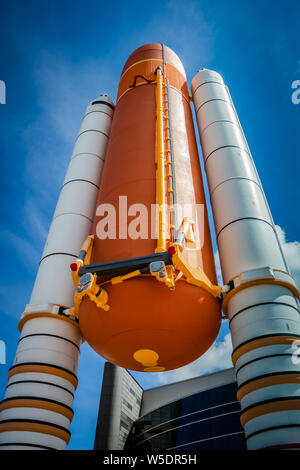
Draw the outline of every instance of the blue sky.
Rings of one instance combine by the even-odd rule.
[[[2,267],[1,276],[0,338],[7,346],[7,365],[0,365],[0,395],[4,394],[7,372],[13,360],[19,334],[17,326],[21,312],[29,299],[39,261],[59,192],[85,108],[88,102],[101,93],[108,93],[115,101],[121,70],[129,54],[140,45],[150,42],[162,42],[177,52],[185,67],[189,83],[199,68],[206,67],[220,72],[228,85],[262,181],[289,264],[296,278],[300,281],[300,238],[298,210],[299,198],[299,140],[300,106],[291,103],[292,82],[300,78],[299,22],[300,2],[296,0],[275,1],[265,0],[191,0],[113,1],[20,1],[0,2],[0,79],[5,81],[7,90],[6,105],[0,105],[1,193],[1,216],[0,239]],[[93,445],[104,361],[84,343],[79,366],[79,386],[74,405],[75,415],[71,428],[72,436],[69,449],[90,449]],[[134,374],[145,388],[230,366],[230,341],[225,321],[217,342],[204,357],[184,370],[162,374]]]

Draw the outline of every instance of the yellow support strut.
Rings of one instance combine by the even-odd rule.
[[[175,266],[183,273],[188,283],[194,285],[203,289],[208,292],[215,297],[220,297],[222,292],[221,286],[215,285],[211,282],[202,269],[198,267],[194,268],[185,260],[181,252],[179,245],[174,244],[174,253],[172,256],[172,261]]]

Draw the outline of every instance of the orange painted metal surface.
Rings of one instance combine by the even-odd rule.
[[[122,72],[115,111],[105,160],[97,206],[110,203],[116,210],[116,238],[98,239],[98,226],[103,217],[96,211],[93,229],[95,239],[90,263],[113,261],[147,255],[155,252],[157,240],[151,236],[151,205],[156,204],[156,83],[147,81],[155,79],[155,69],[163,64],[164,56],[166,61],[164,69],[170,84],[170,98],[176,181],[177,204],[200,204],[204,213],[196,230],[203,245],[193,252],[184,250],[184,254],[191,265],[201,267],[212,282],[216,284],[216,277],[200,167],[184,69],[176,54],[165,46],[163,52],[161,44],[149,44],[138,49],[129,57]],[[215,340],[222,322],[218,300],[202,289],[188,284],[182,279],[177,281],[173,292],[149,275],[124,281],[120,284],[103,286],[108,293],[110,309],[107,313],[99,308],[85,296],[79,311],[79,324],[85,338],[95,351],[111,362],[125,368],[142,371],[171,370],[192,362],[204,353]],[[128,227],[135,217],[133,208],[125,221],[124,198],[119,205],[119,196],[127,196],[127,210],[134,204],[142,204],[148,209],[148,237],[135,239],[126,235]],[[138,361],[145,349],[148,359],[143,362]],[[135,78],[140,74],[145,78]]]

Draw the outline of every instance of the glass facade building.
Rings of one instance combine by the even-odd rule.
[[[154,450],[176,450],[180,451],[191,450],[246,450],[246,443],[244,433],[240,421],[240,406],[236,399],[236,382],[234,382],[206,390],[201,391],[164,405],[144,415],[133,423],[125,444],[124,449],[129,451],[134,450],[148,452]]]

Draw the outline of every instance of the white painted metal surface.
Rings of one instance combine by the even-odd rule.
[[[244,426],[249,450],[300,443],[300,413],[297,409],[296,399],[300,399],[300,383],[295,383],[295,374],[300,373],[300,365],[294,361],[292,341],[300,337],[300,326],[299,303],[293,292],[294,281],[290,277],[266,199],[247,143],[228,90],[219,73],[204,69],[199,71],[192,81],[192,92],[202,149],[207,175],[224,284],[234,279],[239,288],[232,291],[227,304],[227,312],[230,324],[238,386],[244,391],[241,401],[242,418],[249,409],[254,411]],[[289,402],[286,411],[280,411],[282,400]],[[266,386],[259,386],[259,379],[270,378]],[[256,284],[243,287],[248,277]],[[282,376],[291,377],[291,382],[282,383]],[[247,383],[254,386],[247,388]]]
[[[51,224],[32,294],[29,304],[53,303],[68,307],[73,304],[74,288],[70,274],[69,266],[78,254],[83,241],[91,232],[93,218],[99,186],[113,114],[113,105],[109,97],[102,95],[88,105],[74,149]]]
[[[59,307],[72,307],[74,298],[74,287],[70,271],[70,265],[77,256],[84,240],[91,232],[93,217],[113,114],[113,103],[107,95],[102,95],[88,105],[74,149],[50,228],[30,301],[22,315],[23,326],[13,366],[10,370],[8,384],[2,404],[3,409],[0,414],[0,449],[54,449],[65,450],[70,435],[69,428],[73,413],[72,407],[77,380],[76,376],[81,340],[81,333],[75,321],[66,320],[61,314]],[[11,430],[1,429],[1,424],[5,426],[8,422]],[[21,429],[24,422],[28,429]],[[39,427],[44,430],[39,433]]]

